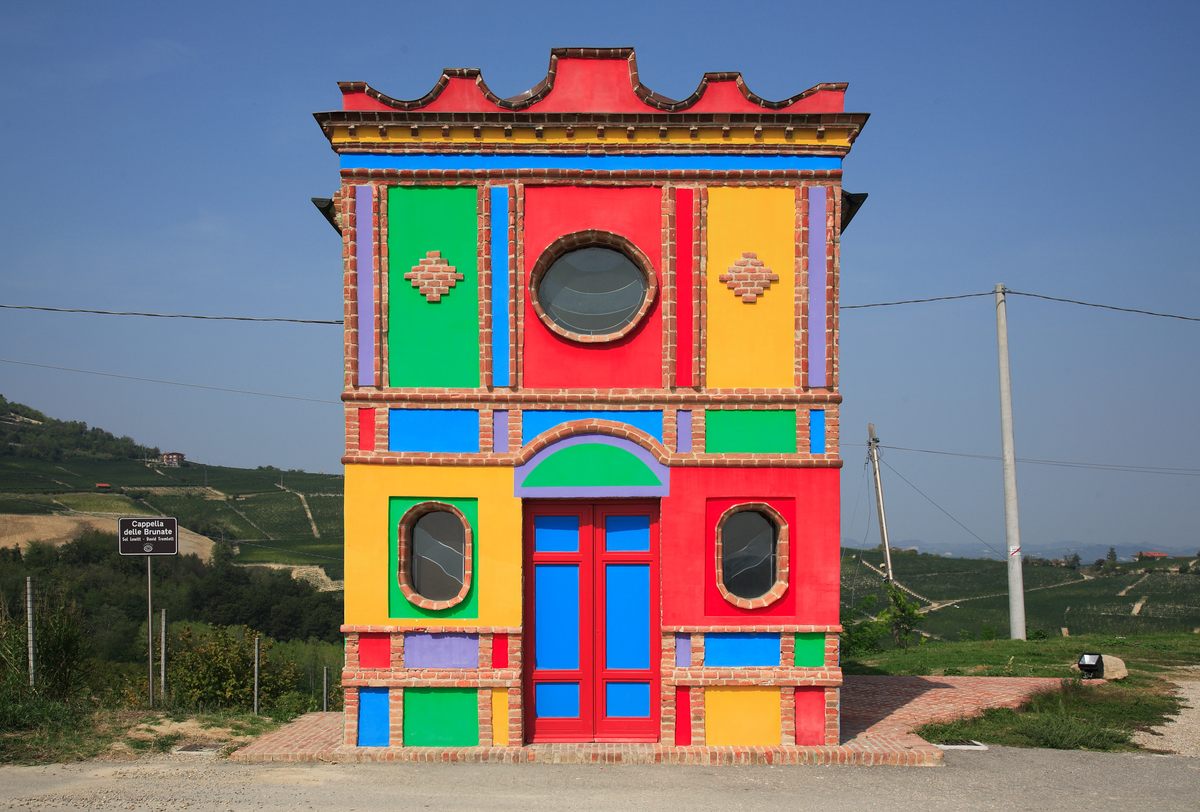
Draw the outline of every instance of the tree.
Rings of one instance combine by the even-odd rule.
[[[901,648],[906,648],[910,637],[922,622],[923,618],[919,611],[919,604],[907,598],[901,590],[894,584],[887,584],[888,606],[880,613],[879,618],[889,629],[896,644]]]
[[[1064,562],[1067,567],[1074,570],[1078,570],[1081,565],[1081,556],[1077,553],[1072,553],[1064,558]]]
[[[1116,569],[1118,560],[1116,550],[1111,545],[1107,553],[1104,566],[1106,570],[1112,571]]]

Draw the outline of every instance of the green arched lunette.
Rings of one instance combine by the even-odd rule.
[[[629,452],[616,446],[597,443],[583,443],[562,448],[537,465],[526,478],[523,484],[524,488],[543,487],[616,487],[659,486],[663,484],[658,477],[645,463]]]

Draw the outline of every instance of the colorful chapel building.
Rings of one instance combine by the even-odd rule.
[[[555,49],[547,76],[526,94],[500,99],[474,69],[447,69],[426,96],[405,102],[361,82],[342,83],[343,110],[315,115],[340,160],[341,185],[326,212],[343,236],[345,343],[345,747],[521,748],[544,742],[646,742],[662,747],[833,745],[839,740],[839,492],[838,289],[840,232],[859,201],[841,191],[842,162],[868,116],[843,112],[844,84],[820,84],[781,102],[762,100],[734,73],[707,73],[691,97],[672,101],[641,84],[632,49]]]

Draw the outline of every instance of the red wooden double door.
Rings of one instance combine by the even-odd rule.
[[[604,502],[525,502],[525,719],[527,735],[531,742],[657,741],[659,737],[660,611],[658,581],[658,502],[617,500]]]

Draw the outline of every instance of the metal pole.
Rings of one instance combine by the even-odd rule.
[[[258,716],[259,710],[259,676],[260,654],[260,637],[256,635],[254,641],[254,671],[253,676],[254,680],[253,691],[253,713]]]
[[[26,582],[27,637],[28,677],[28,684],[31,690],[35,687],[35,649],[34,626],[34,616],[32,582],[32,578],[27,575]]]
[[[328,666],[323,666],[323,685],[322,706],[322,710],[328,712]]]
[[[1026,640],[1026,630],[1019,520],[1011,396],[1011,386],[1006,315],[1006,289],[1002,283],[995,286],[996,319],[998,344],[1001,423],[1005,518],[1008,558],[1009,604],[1010,616],[1010,639]]]
[[[166,699],[165,688],[166,684],[165,675],[166,675],[167,637],[166,609],[160,609],[160,668],[159,689],[161,702],[165,707]]]
[[[152,595],[152,575],[151,556],[146,555],[147,575],[147,602],[148,620],[147,624],[148,662],[148,694],[150,707],[154,706],[153,628]]]
[[[885,562],[886,582],[891,583],[894,579],[884,504],[884,498],[880,473],[878,450],[879,441],[876,435],[874,424],[869,422],[868,427],[869,444],[868,442],[869,455],[872,465],[881,540],[884,552]]]

